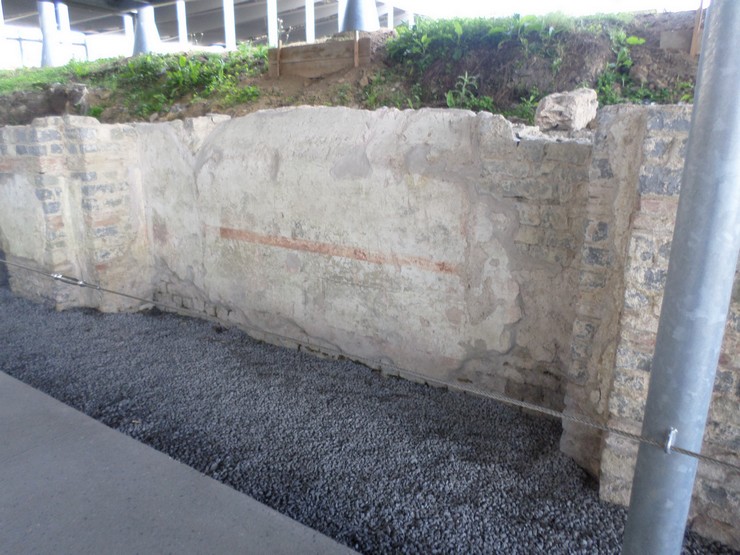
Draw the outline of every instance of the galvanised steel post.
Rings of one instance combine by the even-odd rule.
[[[712,0],[704,34],[692,118],[675,229],[642,430],[643,435],[659,441],[665,441],[672,427],[676,429],[675,446],[700,452],[740,248],[740,101],[740,3],[736,0]],[[681,550],[698,460],[678,454],[668,454],[659,448],[641,443],[637,461],[622,552],[628,555],[679,554]]]

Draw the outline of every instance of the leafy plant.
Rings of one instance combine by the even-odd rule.
[[[634,64],[631,54],[631,47],[641,45],[646,42],[644,38],[633,36],[627,36],[626,32],[620,29],[611,31],[612,49],[616,56],[616,60],[607,64],[606,68],[597,78],[596,86],[599,102],[604,105],[628,102],[636,102],[647,103],[651,102],[670,103],[681,101],[685,102],[693,100],[693,85],[689,83],[690,90],[683,90],[678,87],[675,91],[665,88],[657,90],[652,89],[643,84],[636,84],[632,78],[629,71]]]
[[[479,111],[483,110],[493,112],[494,106],[492,98],[488,96],[478,96],[477,87],[477,76],[472,76],[465,72],[464,75],[459,76],[456,85],[455,89],[451,90],[446,93],[446,98],[447,106],[451,108],[461,108],[475,111]]]
[[[88,110],[87,116],[93,117],[99,119],[105,109],[101,106],[91,106]]]
[[[335,95],[335,101],[338,105],[343,106],[347,106],[351,104],[352,98],[352,90],[351,86],[347,83],[343,83],[337,87]]]
[[[369,109],[376,109],[383,106],[404,109],[419,109],[422,105],[422,86],[418,83],[414,83],[409,87],[401,74],[389,69],[377,72],[369,78],[368,84],[363,89],[362,94],[364,106]]]
[[[264,72],[266,65],[267,49],[263,47],[253,47],[247,44],[240,44],[236,51],[226,54],[166,55],[148,54],[135,57],[130,59],[117,81],[117,88],[129,91],[128,100],[129,109],[141,117],[165,110],[177,100],[188,95],[193,98],[210,97],[220,101],[224,107],[251,101],[259,96],[259,90],[253,86],[241,87],[240,78]]]
[[[508,117],[513,117],[522,120],[529,125],[533,125],[538,104],[543,95],[535,86],[530,91],[526,92],[524,96],[520,97],[520,103],[510,110],[505,111],[504,115]]]

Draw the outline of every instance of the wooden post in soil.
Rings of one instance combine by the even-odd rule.
[[[359,67],[359,31],[355,30],[354,33],[354,67],[357,68]]]
[[[690,49],[690,55],[695,58],[699,52],[701,41],[701,30],[703,23],[704,12],[703,9],[704,0],[700,0],[700,4],[695,17],[695,21]]]

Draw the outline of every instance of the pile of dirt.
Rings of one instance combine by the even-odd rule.
[[[4,95],[0,104],[0,125],[22,125],[30,123],[34,118],[55,115],[60,115],[69,113],[76,114],[86,114],[89,107],[88,101],[89,93],[87,87],[83,84],[72,83],[74,84],[56,84],[37,90],[21,91],[8,95]]]
[[[412,77],[389,58],[385,46],[387,40],[395,32],[385,30],[371,35],[373,47],[370,64],[311,79],[291,76],[272,77],[267,74],[246,78],[240,84],[259,87],[260,95],[256,100],[226,108],[207,98],[182,97],[165,111],[149,115],[149,121],[180,119],[218,113],[240,116],[257,110],[300,105],[345,106],[372,109],[382,106],[402,108],[446,107],[445,94],[455,88],[461,75],[475,76],[478,94],[490,97],[497,109],[506,114],[523,101],[531,103],[546,94],[570,90],[582,86],[596,87],[598,78],[616,58],[614,41],[605,33],[571,33],[560,42],[556,54],[544,55],[521,41],[509,41],[496,48],[469,50],[457,60],[437,59],[418,77]],[[663,103],[691,98],[698,62],[686,50],[670,50],[661,47],[661,37],[665,32],[689,34],[694,26],[695,11],[672,13],[638,13],[625,27],[626,34],[644,39],[644,43],[630,47],[631,66],[625,76],[653,96],[663,95]],[[0,125],[26,124],[36,117],[67,113],[86,114],[90,106],[105,106],[104,111],[93,114],[104,122],[114,123],[140,120],[113,91],[88,87],[82,101],[79,92],[85,82],[7,95],[0,108]]]

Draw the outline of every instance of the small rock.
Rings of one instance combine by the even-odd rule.
[[[547,96],[540,101],[535,116],[535,124],[543,130],[580,130],[586,128],[591,121],[595,119],[598,106],[597,93],[592,89],[583,88],[563,93],[555,93]]]

